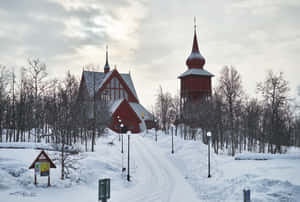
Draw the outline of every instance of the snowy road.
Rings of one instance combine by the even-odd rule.
[[[135,173],[133,174],[132,179],[137,182],[137,185],[131,189],[127,189],[118,194],[118,199],[122,198],[123,201],[138,202],[181,202],[185,201],[194,202],[199,201],[194,191],[184,178],[177,168],[173,165],[160,148],[156,145],[154,141],[150,140],[139,135],[132,135],[131,142],[132,154],[137,168]],[[115,201],[113,197],[111,201]]]

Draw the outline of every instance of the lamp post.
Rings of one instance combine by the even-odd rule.
[[[207,131],[208,141],[208,178],[212,177],[211,176],[210,171],[210,147],[211,137],[212,133],[209,131],[208,133]]]
[[[157,120],[155,120],[155,140],[157,143]]]
[[[121,135],[121,141],[122,139],[121,144],[122,142],[121,147],[121,153],[123,154],[124,153],[123,150],[123,132]],[[120,129],[121,127],[120,131],[122,132],[122,130],[124,126],[123,122],[121,125],[120,123]]]
[[[128,169],[127,180],[130,181],[130,132],[128,132]]]
[[[121,139],[122,140],[121,144],[121,148],[122,162],[122,177],[123,175],[124,170],[125,172],[124,163],[124,157],[123,142],[123,133],[120,135],[122,136]],[[120,131],[122,132],[122,129],[124,126],[123,122],[121,125],[120,123],[120,129],[121,127]]]
[[[174,154],[174,146],[173,135],[173,131],[172,134],[172,149],[171,153]],[[172,126],[171,125],[171,127],[172,127]]]
[[[121,121],[120,116],[117,116],[119,124],[123,121],[122,120]],[[120,125],[119,136],[119,140],[120,142],[120,137],[121,129],[121,125]]]

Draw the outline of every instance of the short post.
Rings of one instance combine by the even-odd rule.
[[[50,181],[50,174],[48,177],[48,187],[50,187],[51,186]]]
[[[246,190],[245,188],[243,191],[244,198],[244,202],[250,202],[251,201],[250,198],[250,189]]]
[[[34,183],[36,186],[37,182],[37,176],[35,172],[34,177]]]
[[[98,201],[107,202],[107,199],[111,198],[110,197],[110,179],[108,178],[104,179],[100,179],[98,185]]]
[[[127,170],[128,168],[127,180],[130,181],[130,132],[128,135],[128,167]]]
[[[212,177],[211,176],[210,171],[210,146],[211,132],[207,132],[208,140],[208,178]]]

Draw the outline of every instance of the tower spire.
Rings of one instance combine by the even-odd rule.
[[[197,37],[196,26],[197,28],[196,21],[196,17],[194,17],[194,33],[193,42],[192,51],[190,55],[187,59],[186,63],[189,69],[190,68],[198,68],[203,69],[204,63],[205,65],[205,60],[203,56],[201,55],[199,50]]]
[[[106,44],[106,62],[104,68],[104,73],[106,73],[110,71],[110,67],[108,61],[108,47]]]

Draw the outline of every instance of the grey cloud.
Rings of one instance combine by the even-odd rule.
[[[105,27],[102,25],[94,21],[95,17],[103,16],[107,15],[109,9],[106,10],[106,5],[109,7],[113,6],[111,1],[95,1],[94,3],[100,3],[102,7],[93,7],[88,4],[84,7],[80,7],[76,9],[67,9],[57,2],[43,0],[45,1],[29,0],[24,1],[14,0],[7,1],[0,1],[0,22],[4,34],[0,35],[0,50],[6,50],[5,54],[12,57],[16,57],[16,52],[22,52],[24,53],[23,57],[37,57],[50,58],[52,59],[58,56],[76,54],[77,50],[86,45],[95,46],[102,46],[109,38],[105,31]],[[77,31],[83,34],[83,36],[70,36],[65,34],[69,20],[76,18],[81,23]],[[127,5],[126,1],[119,0],[121,1],[115,1],[119,7]],[[91,30],[95,28],[100,31],[96,32]]]

